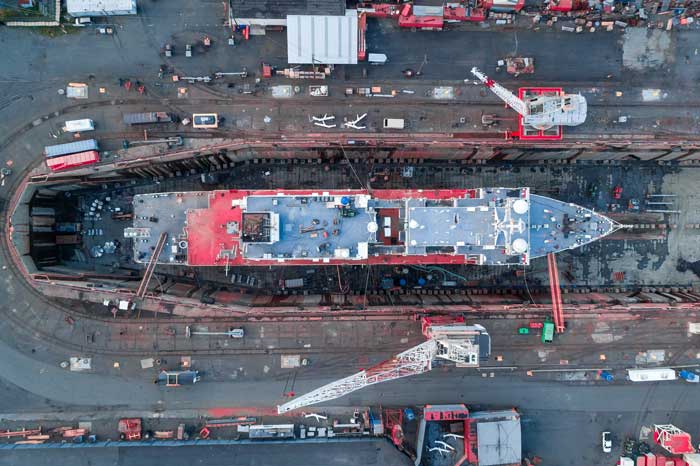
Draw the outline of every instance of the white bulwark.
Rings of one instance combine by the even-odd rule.
[[[112,16],[121,15],[137,15],[137,5],[136,0],[67,0],[66,4],[68,14],[74,17]]]
[[[345,16],[287,15],[288,64],[357,64],[358,58],[358,19],[356,10],[347,10]]]

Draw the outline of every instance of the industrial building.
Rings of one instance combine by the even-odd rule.
[[[288,64],[311,64],[315,65],[324,64],[358,64],[358,18],[356,10],[347,10],[344,16],[328,15],[287,15],[287,36]]]
[[[520,415],[515,409],[497,411],[471,411],[462,403],[452,405],[429,405],[424,408],[418,431],[416,466],[454,466],[458,465],[485,466],[520,466],[523,460]]]

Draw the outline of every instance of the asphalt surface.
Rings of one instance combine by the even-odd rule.
[[[90,30],[52,40],[21,30],[0,29],[0,121],[0,135],[12,132],[46,110],[66,103],[55,91],[69,81],[88,81],[96,87],[107,83],[113,86],[120,76],[153,80],[161,63],[160,46],[171,41],[180,50],[206,33],[214,36],[215,46],[210,52],[198,51],[191,60],[177,54],[169,64],[185,74],[207,74],[217,70],[236,71],[245,66],[256,70],[263,59],[283,66],[285,51],[283,34],[256,38],[233,49],[222,44],[227,35],[220,26],[222,10],[220,2],[206,2],[206,8],[183,1],[166,9],[161,2],[143,1],[139,18],[115,18],[119,32],[113,37],[96,36]],[[360,391],[336,402],[346,406],[375,404],[396,405],[460,402],[483,405],[520,407],[526,418],[524,425],[526,449],[559,464],[587,465],[599,459],[598,439],[601,429],[611,427],[616,436],[637,435],[640,426],[663,421],[675,422],[692,432],[697,432],[698,393],[695,386],[682,384],[620,385],[530,381],[495,374],[494,378],[467,377],[455,369],[445,369],[409,381],[394,382]],[[431,33],[412,33],[370,23],[369,50],[389,54],[390,65],[369,69],[369,77],[379,80],[400,78],[400,69],[419,66],[427,54],[424,79],[462,81],[469,66],[480,66],[491,73],[498,58],[513,53],[536,56],[538,83],[569,81],[587,83],[603,81],[625,93],[628,86],[651,86],[675,90],[680,98],[700,76],[700,59],[695,52],[700,34],[695,30],[674,35],[655,50],[646,50],[644,37],[630,33],[573,34],[541,31],[505,32],[483,31]],[[12,382],[0,407],[7,412],[70,409],[74,403],[96,410],[106,403],[149,410],[199,406],[269,406],[279,401],[284,381],[273,384],[258,380],[212,384],[210,389],[161,393],[154,385],[119,375],[88,375],[53,377],[58,359],[71,351],[41,341],[31,334],[16,333],[7,323],[2,330],[0,373]],[[163,464],[163,449],[123,449],[89,453],[70,451],[43,452],[27,458],[24,452],[0,453],[0,464],[124,464]],[[5,291],[16,299],[2,304],[5,312],[29,312],[35,306],[48,306],[28,294],[6,271],[2,277]],[[267,448],[237,453],[248,464],[276,464],[294,454],[288,450],[271,453]],[[1,162],[13,161],[20,172],[38,152],[26,149],[22,152],[0,153]],[[168,452],[167,456],[186,465],[202,461],[202,450]],[[319,374],[297,381],[296,391],[302,393],[331,379]],[[207,464],[230,464],[231,450],[206,451]],[[305,464],[327,464],[327,448],[320,451],[299,453]],[[374,449],[361,458],[367,463],[389,461]],[[631,66],[641,55],[659,52],[658,60]],[[343,451],[335,455],[341,463],[356,463],[357,458]],[[360,68],[340,70],[349,80],[359,77]],[[5,200],[9,194],[5,189],[0,196]],[[36,347],[43,356],[28,350]]]
[[[555,30],[498,30],[423,32],[411,32],[377,20],[370,20],[367,37],[368,50],[388,54],[389,62],[384,66],[370,66],[367,72],[370,80],[399,79],[404,68],[418,69],[426,57],[421,80],[458,81],[471,77],[468,73],[473,65],[494,74],[498,59],[514,55],[535,57],[535,75],[522,75],[517,79],[545,84],[553,82],[610,83],[625,86],[674,88],[690,86],[700,75],[700,55],[696,54],[700,30],[681,31],[671,35],[669,40],[659,45],[655,35],[659,31],[634,30],[580,34],[573,34]],[[220,23],[218,2],[203,2],[210,8],[183,6],[184,13],[174,8],[163,14],[163,6],[145,1],[144,12],[138,17],[113,18],[118,32],[112,37],[95,35],[92,29],[50,40],[23,30],[3,28],[0,32],[0,43],[3,47],[5,65],[0,76],[6,85],[11,81],[39,86],[53,81],[87,79],[113,80],[122,76],[130,76],[146,80],[155,78],[160,64],[167,63],[186,76],[199,76],[217,71],[240,71],[243,67],[258,74],[261,60],[283,68],[286,64],[286,34],[270,33],[232,47],[224,44],[228,34],[223,27],[211,26]],[[190,58],[184,57],[184,44],[200,42],[206,33],[215,39],[211,50],[197,52]],[[360,79],[363,65],[338,67],[335,79]],[[166,42],[175,46],[174,56],[166,60],[159,51]],[[202,17],[196,24],[184,20],[193,9]],[[513,80],[503,73],[502,79]],[[639,57],[655,56],[654,60]]]
[[[279,444],[262,442],[256,445],[156,447],[102,447],[89,448],[0,451],[0,466],[16,466],[22,464],[37,466],[161,466],[165,464],[172,466],[193,466],[197,465],[218,466],[288,466],[292,464],[302,464],[310,466],[352,466],[356,465],[399,466],[409,466],[413,464],[407,456],[401,453],[386,439],[343,442]]]

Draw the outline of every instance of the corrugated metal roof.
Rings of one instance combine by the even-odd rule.
[[[97,141],[93,138],[88,140],[83,140],[56,145],[46,146],[44,152],[47,158],[87,151],[97,150],[99,149]]]
[[[73,16],[80,15],[101,16],[119,14],[117,15],[132,14],[137,14],[137,5],[136,0],[67,0],[66,4],[68,13]]]
[[[345,14],[345,0],[232,0],[231,5],[233,16],[239,18],[278,19],[284,19],[288,15],[302,15],[306,14],[329,15],[334,15],[341,16]]]
[[[478,466],[494,466],[520,464],[522,459],[521,452],[521,428],[519,419],[515,420],[507,420],[492,422],[477,422]]]
[[[287,15],[288,64],[357,64],[358,36],[358,20],[356,10],[348,10],[344,16],[321,16]]]

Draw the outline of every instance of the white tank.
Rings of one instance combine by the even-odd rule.
[[[516,199],[518,200],[514,201],[512,206],[515,213],[521,215],[525,214],[529,209],[529,202],[523,199]]]
[[[519,254],[522,254],[528,251],[529,246],[528,241],[522,238],[518,238],[513,241],[511,246],[513,251]]]

